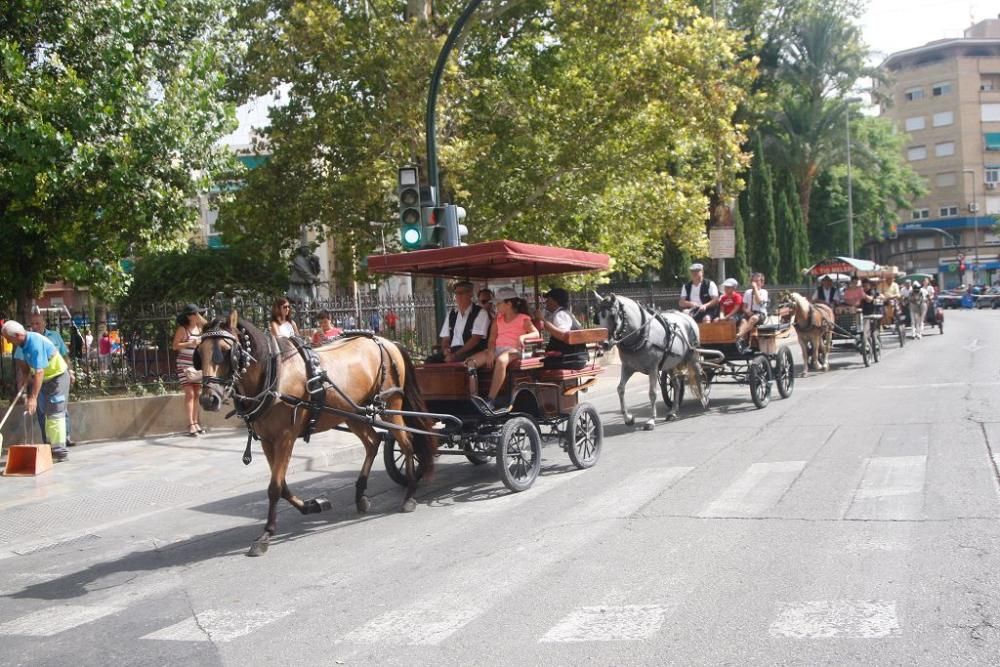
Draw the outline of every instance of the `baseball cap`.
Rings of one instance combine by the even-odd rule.
[[[689,271],[700,271],[704,270],[704,268],[703,264],[699,263],[694,263],[689,267]]]
[[[734,278],[728,278],[723,283],[723,287],[731,287],[735,288],[738,287],[738,281]]]
[[[566,289],[556,287],[543,294],[543,298],[551,298],[556,301],[559,305],[564,307],[568,305],[569,299],[569,295]]]
[[[508,287],[502,287],[497,290],[496,295],[496,300],[500,302],[518,298],[517,294],[512,288]]]

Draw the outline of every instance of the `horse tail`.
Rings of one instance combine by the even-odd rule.
[[[412,358],[404,348],[397,346],[404,362],[405,379],[403,389],[403,410],[409,412],[426,413],[427,409],[420,390]],[[423,434],[409,433],[413,449],[422,470],[424,479],[429,479],[433,474],[438,443],[436,438]],[[431,430],[432,424],[428,418],[410,415],[403,418],[406,425],[426,431]]]

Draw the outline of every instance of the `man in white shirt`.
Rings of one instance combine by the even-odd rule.
[[[704,280],[703,273],[704,268],[702,264],[696,263],[690,266],[690,272],[691,280],[682,286],[679,302],[679,307],[690,315],[697,321],[711,322],[718,314],[718,305],[720,294],[717,285],[711,280]]]
[[[751,275],[751,286],[744,294],[743,306],[744,312],[744,318],[738,331],[736,345],[741,352],[745,350],[747,337],[752,330],[767,318],[767,309],[769,298],[768,291],[764,289],[765,279],[764,274],[756,272]]]
[[[440,345],[443,355],[432,355],[428,362],[449,362],[462,361],[473,354],[486,348],[490,324],[489,312],[473,302],[474,287],[469,281],[461,281],[452,286],[456,305],[445,319],[439,334]]]

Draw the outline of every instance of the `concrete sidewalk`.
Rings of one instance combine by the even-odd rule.
[[[179,435],[81,445],[71,449],[69,461],[55,465],[53,469],[36,477],[0,477],[0,558],[33,552],[51,545],[86,536],[110,525],[224,496],[239,487],[258,488],[263,496],[268,478],[268,467],[258,441],[253,443],[253,462],[245,467],[241,461],[246,441],[246,430],[221,429],[195,438]],[[297,441],[289,468],[290,473],[321,469],[340,463],[362,462],[364,450],[357,438],[348,433],[334,431],[314,435],[310,443]]]

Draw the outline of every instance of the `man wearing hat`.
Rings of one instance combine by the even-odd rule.
[[[566,341],[570,331],[582,329],[581,325],[573,315],[569,307],[569,294],[565,289],[556,287],[543,294],[545,301],[544,313],[540,308],[534,313],[535,327],[541,332],[547,332],[549,336],[544,363],[545,368],[579,369],[584,367],[588,361],[587,349],[585,344],[572,345]]]
[[[27,330],[18,322],[9,319],[2,327],[2,337],[20,351],[26,371],[21,385],[26,391],[26,411],[33,416],[38,409],[39,400],[43,401],[46,416],[45,429],[52,451],[53,458],[57,461],[65,461],[68,457],[66,446],[65,417],[70,385],[68,365],[51,341],[41,334]]]
[[[739,283],[735,278],[729,278],[723,282],[723,294],[720,298],[719,302],[720,308],[720,319],[731,319],[738,320],[742,314],[743,297],[737,290]]]
[[[821,277],[819,285],[812,301],[815,303],[824,303],[832,308],[841,302],[841,296],[840,292],[835,285],[831,276],[828,274]]]
[[[717,286],[713,281],[704,279],[703,274],[704,266],[697,262],[689,267],[691,280],[682,286],[679,302],[679,307],[687,312],[697,321],[711,322],[718,314],[718,305],[720,294]]]
[[[458,281],[452,287],[456,306],[448,314],[439,333],[441,352],[433,354],[427,359],[427,363],[434,363],[462,361],[476,352],[486,349],[490,325],[490,319],[488,311],[473,302],[474,287],[472,283],[467,281]]]

